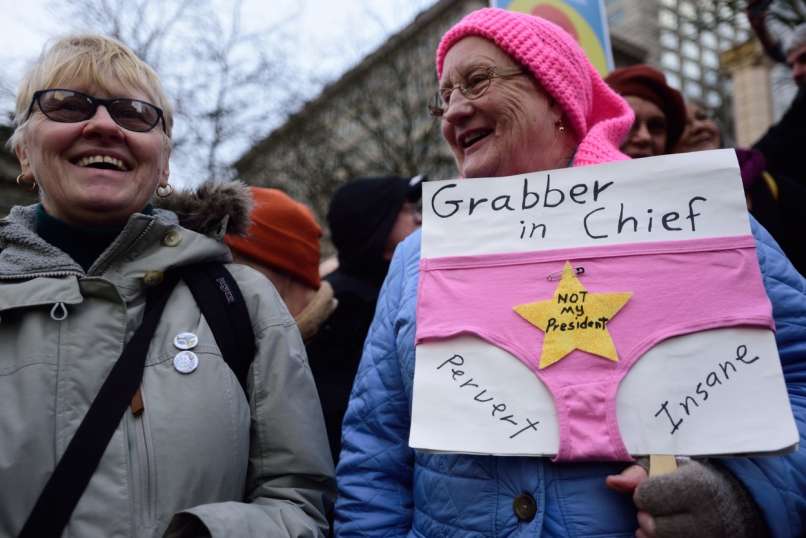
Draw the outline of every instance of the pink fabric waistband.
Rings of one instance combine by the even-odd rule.
[[[755,240],[752,235],[743,235],[700,239],[622,244],[537,251],[460,256],[425,258],[420,261],[420,270],[485,267],[532,264],[541,262],[573,260],[579,258],[591,259],[605,257],[634,256],[653,254],[685,252],[700,252],[755,247]]]

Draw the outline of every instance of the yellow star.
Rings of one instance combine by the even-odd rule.
[[[576,276],[569,262],[565,263],[561,279],[552,299],[514,306],[514,310],[522,317],[545,333],[539,366],[542,369],[559,361],[576,348],[617,362],[618,356],[606,324],[627,302],[632,296],[632,292],[608,293],[592,293],[587,291]]]

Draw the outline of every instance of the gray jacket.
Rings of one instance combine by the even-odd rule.
[[[214,537],[319,537],[326,531],[325,507],[334,497],[333,470],[317,395],[298,330],[273,287],[262,275],[244,266],[228,265],[247,301],[258,348],[248,376],[248,402],[234,374],[222,359],[211,332],[187,288],[181,282],[172,293],[150,346],[142,386],[144,412],[137,417],[127,410],[63,535],[68,537],[159,536],[170,526],[168,536],[197,536],[193,523],[201,520]],[[156,209],[154,215],[133,214],[123,231],[86,273],[69,257],[34,234],[35,206],[13,208],[9,217],[0,221],[0,537],[17,535],[48,478],[126,342],[137,327],[143,314],[144,290],[170,268],[200,261],[230,260],[227,248],[218,240],[179,226],[175,213]],[[173,366],[175,335],[185,331],[198,335],[198,368],[184,375]]]

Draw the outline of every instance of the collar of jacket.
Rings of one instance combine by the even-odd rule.
[[[296,316],[295,320],[305,343],[315,336],[323,322],[329,318],[338,305],[338,301],[334,297],[333,287],[326,281],[322,281],[319,289],[305,308]]]
[[[151,215],[137,213],[133,214],[119,235],[86,273],[87,276],[101,275],[121,257],[132,260],[142,253],[144,240],[150,237],[162,239],[168,230],[180,226],[219,242],[225,233],[244,233],[248,230],[251,196],[246,185],[238,181],[225,183],[207,182],[194,191],[181,191],[168,198],[155,200],[159,206]],[[70,275],[85,276],[84,270],[64,252],[45,241],[36,234],[36,205],[15,207],[5,219],[0,220],[0,280],[24,279],[38,276],[57,277]],[[211,254],[217,259],[229,260],[226,247],[209,245],[213,250],[206,255],[188,248],[190,242],[198,247],[205,243],[197,237],[192,241],[182,241],[184,248],[175,248],[167,252],[188,254],[184,264],[204,260]],[[152,262],[154,271],[183,264],[182,256],[165,255],[165,264]]]
[[[154,215],[133,214],[121,233],[86,272],[65,253],[42,240],[34,231],[36,206],[16,207],[6,220],[0,221],[0,282],[4,283],[5,292],[10,293],[26,283],[31,280],[59,282],[72,288],[80,281],[82,286],[112,284],[120,298],[127,302],[139,296],[144,288],[169,269],[203,261],[229,262],[232,258],[223,242],[180,227],[176,215],[165,210],[155,210]],[[25,304],[32,304],[21,292],[14,294],[20,296]],[[62,289],[71,297],[75,290]]]

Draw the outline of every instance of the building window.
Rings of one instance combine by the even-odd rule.
[[[703,50],[702,53],[702,61],[703,65],[715,69],[719,67],[719,59],[716,53],[712,50]]]
[[[705,70],[704,74],[703,79],[706,84],[710,86],[716,86],[719,79],[717,71],[711,70]]]
[[[672,49],[677,49],[679,44],[679,40],[676,34],[672,32],[668,31],[663,31],[661,34],[660,42],[664,47]]]
[[[683,62],[682,71],[683,75],[689,78],[694,79],[700,79],[701,75],[701,71],[700,67],[697,63],[687,60]]]
[[[693,23],[685,21],[681,25],[681,33],[687,37],[693,38],[697,38],[696,37],[698,33],[697,28]]]
[[[692,20],[697,20],[697,14],[695,9],[691,2],[687,1],[681,1],[679,7],[679,13],[685,17]]]
[[[700,34],[700,41],[703,46],[707,48],[713,49],[717,49],[717,39],[713,32],[705,30]]]
[[[699,48],[694,42],[690,41],[683,41],[681,50],[683,55],[691,59],[697,60],[699,56]]]
[[[720,36],[728,40],[732,40],[734,36],[734,29],[729,24],[725,22],[721,22],[718,26],[718,32]]]
[[[661,3],[662,4],[667,7],[674,9],[676,6],[676,0],[662,0]]]
[[[677,18],[675,14],[669,10],[661,9],[659,12],[659,21],[660,25],[674,30],[677,26]]]
[[[703,93],[701,85],[697,82],[693,81],[686,81],[685,86],[685,94],[689,97],[698,98],[702,98]]]
[[[713,91],[708,91],[706,98],[706,104],[712,109],[717,109],[721,104],[721,97],[717,92]]]
[[[680,58],[675,52],[665,51],[661,54],[660,63],[663,69],[677,71],[680,67]]]

